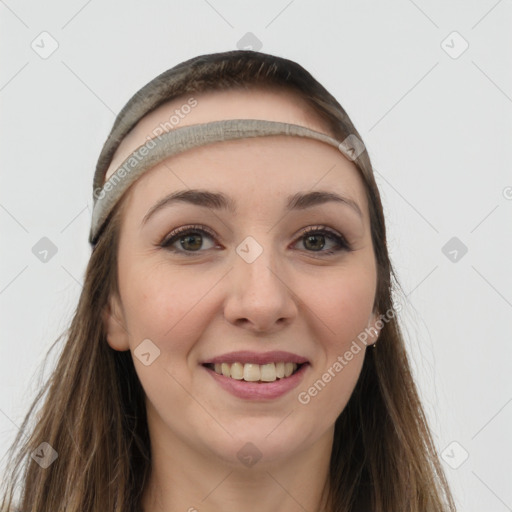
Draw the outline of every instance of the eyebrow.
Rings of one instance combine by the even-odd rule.
[[[171,193],[160,200],[150,209],[143,219],[141,225],[145,224],[153,214],[165,207],[169,206],[176,203],[182,202],[217,210],[225,210],[235,215],[237,212],[236,202],[229,196],[220,192],[215,192],[199,189],[189,189]],[[363,216],[360,207],[355,201],[332,192],[320,190],[311,192],[299,192],[288,197],[285,207],[285,211],[302,210],[310,208],[330,202],[333,202],[351,207],[362,219]]]

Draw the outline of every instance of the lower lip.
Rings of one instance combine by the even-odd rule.
[[[234,379],[217,373],[213,370],[203,366],[218,384],[227,391],[236,397],[248,400],[268,400],[277,398],[284,395],[299,385],[309,364],[305,363],[293,374],[289,377],[266,383],[250,382]]]

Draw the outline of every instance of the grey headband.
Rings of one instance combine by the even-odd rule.
[[[303,126],[281,122],[253,119],[230,119],[201,124],[191,125],[175,129],[148,140],[128,156],[104,184],[107,168],[96,173],[94,179],[94,202],[89,242],[94,245],[109,215],[126,190],[145,172],[170,156],[183,152],[189,149],[216,142],[252,137],[279,135],[287,135],[311,138],[327,143],[336,148],[350,160],[354,161],[354,149],[345,142],[341,142],[323,133],[312,130]]]

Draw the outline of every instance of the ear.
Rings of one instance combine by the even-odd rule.
[[[366,331],[368,335],[367,342],[367,346],[373,345],[376,343],[380,335],[380,331],[383,326],[383,324],[380,313],[374,311],[371,314],[368,321],[368,325]]]
[[[103,312],[103,320],[108,344],[113,349],[119,351],[124,351],[129,350],[129,346],[128,333],[125,324],[125,318],[118,296],[111,296],[107,305]]]

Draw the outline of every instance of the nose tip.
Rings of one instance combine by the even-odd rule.
[[[232,293],[227,300],[225,308],[225,315],[228,320],[239,326],[248,324],[256,334],[267,334],[271,331],[281,327],[288,322],[297,312],[292,293],[282,272],[275,268],[273,255],[268,251],[252,236],[247,236],[236,248],[237,257],[231,279],[233,284]]]

